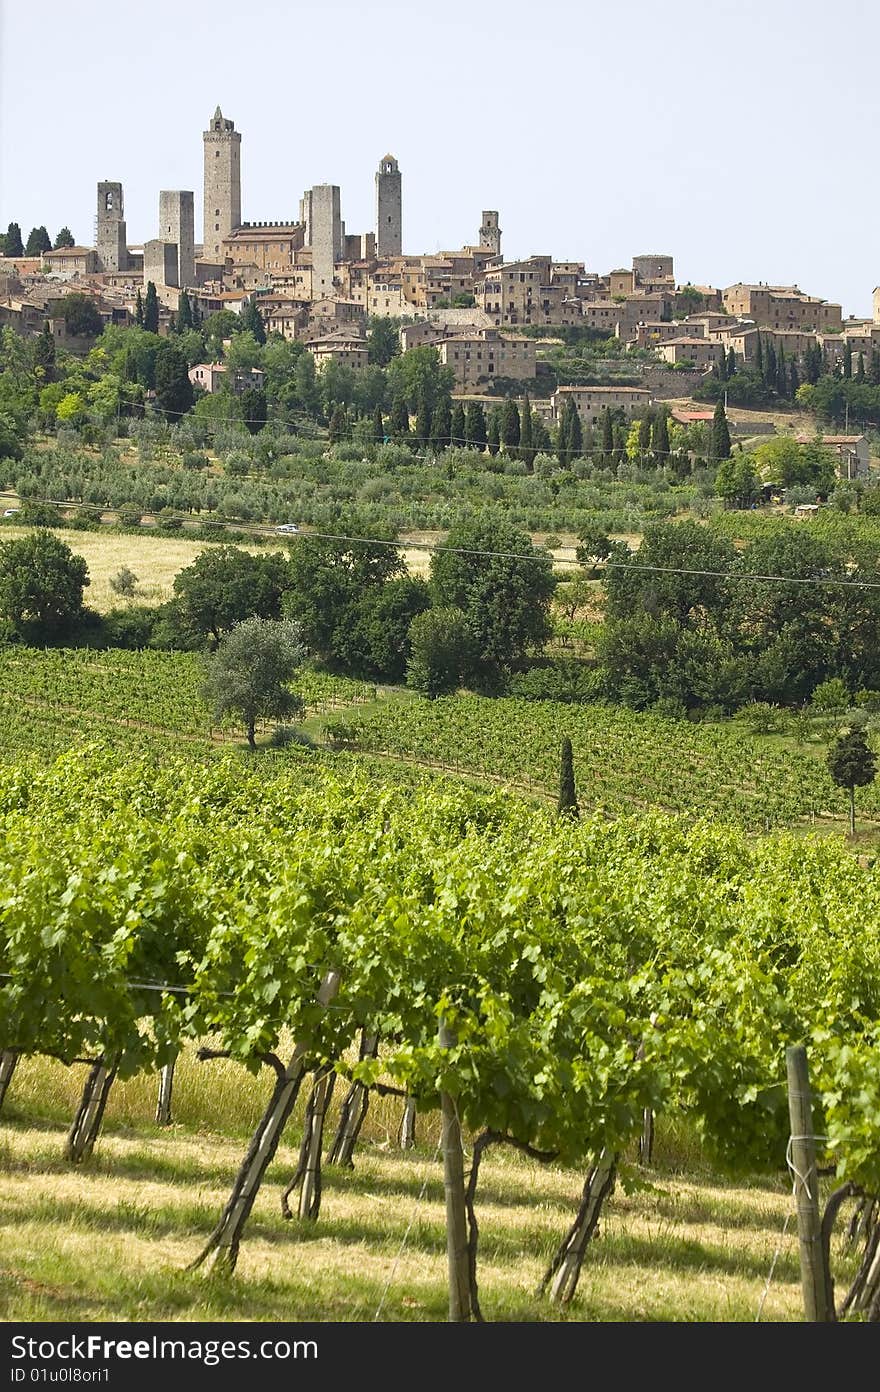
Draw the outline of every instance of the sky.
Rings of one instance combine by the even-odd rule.
[[[38,7],[0,0],[0,226],[71,228],[78,243],[93,244],[97,181],[122,180],[130,244],[157,236],[159,189],[194,189],[197,239],[201,237],[202,135],[217,104],[242,133],[242,213],[244,220],[296,220],[302,190],[318,183],[339,183],[347,231],[366,231],[374,225],[374,173],[386,151],[398,157],[403,177],[403,251],[432,253],[476,242],[482,209],[499,209],[506,260],[541,252],[604,273],[644,253],[674,254],[677,280],[724,286],[741,280],[788,284],[843,304],[844,314],[870,315],[872,288],[880,282],[880,180],[878,174],[880,5],[871,0],[563,0],[425,3],[419,0],[210,0],[152,0],[145,4],[43,0]]]

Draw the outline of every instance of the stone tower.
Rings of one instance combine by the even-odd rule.
[[[96,249],[99,271],[114,272],[128,270],[127,240],[122,183],[114,181],[98,182],[97,189]]]
[[[240,158],[241,134],[235,131],[233,121],[224,118],[218,105],[207,131],[203,132],[204,150],[204,206],[203,239],[205,260],[223,260],[222,241],[241,225],[241,179]]]
[[[375,176],[376,192],[376,251],[379,258],[402,255],[402,207],[401,174],[397,161],[393,155],[384,155]]]
[[[482,222],[479,235],[479,246],[483,249],[490,250],[496,258],[501,256],[501,230],[499,226],[499,215],[497,211],[489,210],[482,213]]]
[[[305,225],[305,241],[312,251],[312,300],[335,294],[333,283],[336,263],[342,259],[343,241],[343,227],[340,211],[340,186],[324,184],[315,186],[306,192],[301,203],[301,219]]]
[[[160,241],[176,245],[176,278],[173,283],[182,289],[195,286],[194,225],[194,195],[192,191],[161,191],[159,209]]]

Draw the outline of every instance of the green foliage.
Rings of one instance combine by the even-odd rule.
[[[482,683],[490,686],[503,680],[508,672],[522,663],[528,650],[541,647],[549,635],[549,604],[553,589],[552,564],[546,553],[536,551],[528,537],[509,524],[486,516],[459,522],[451,528],[443,550],[434,553],[431,564],[431,587],[436,605],[461,610],[473,642],[476,662],[474,676]]]
[[[557,809],[558,815],[576,819],[579,815],[575,784],[572,744],[570,738],[566,737],[562,741],[561,752],[559,794]]]
[[[159,308],[156,287],[152,281],[147,281],[143,310],[143,327],[146,332],[153,334],[158,334],[159,324]]]
[[[231,628],[252,616],[274,621],[280,619],[282,597],[292,582],[285,557],[277,553],[259,557],[231,545],[223,545],[202,551],[192,563],[175,577],[174,592],[181,627],[198,638],[210,638],[215,647]]]
[[[238,316],[237,331],[243,333],[248,333],[252,335],[258,345],[263,346],[266,342],[266,334],[265,325],[257,303],[251,297],[243,306]]]
[[[165,339],[157,353],[155,363],[155,387],[157,407],[172,420],[178,420],[192,408],[194,399],[193,387],[188,374],[188,366],[184,354],[173,340]]]
[[[69,228],[65,226],[59,230],[56,236],[54,244],[54,249],[61,249],[75,246],[75,242],[72,234]]]
[[[83,591],[89,582],[86,561],[50,532],[38,529],[32,535],[0,544],[0,616],[14,635],[39,641],[55,639],[71,631],[83,613]]]
[[[395,358],[400,355],[400,338],[397,323],[393,318],[380,316],[371,316],[368,321],[368,361],[381,367],[385,367]]]
[[[407,683],[414,690],[431,699],[455,692],[465,679],[473,661],[473,643],[465,615],[460,609],[451,606],[431,608],[412,620],[408,634],[411,653],[407,673]]]
[[[736,508],[747,508],[759,496],[760,480],[752,455],[739,452],[720,461],[715,478],[716,491],[728,506]]]
[[[300,536],[292,545],[288,565],[289,586],[283,601],[283,613],[299,623],[304,643],[312,654],[333,665],[347,665],[352,659],[351,637],[364,613],[368,593],[379,590],[388,582],[402,576],[405,568],[402,556],[395,545]],[[356,522],[340,524],[339,532],[356,538],[359,534]],[[389,534],[386,541],[393,542],[395,538]]]
[[[24,254],[24,248],[22,240],[20,225],[15,222],[9,222],[4,241],[4,256],[11,258],[21,258]]]
[[[52,249],[51,240],[45,226],[32,228],[27,240],[24,254],[29,257],[36,257]]]
[[[208,658],[204,697],[212,704],[217,719],[229,714],[239,717],[245,726],[249,746],[255,750],[255,726],[259,720],[286,720],[303,713],[302,699],[291,691],[288,684],[305,657],[298,627],[292,622],[252,617],[235,625],[221,640],[215,652]]]
[[[93,299],[87,295],[76,292],[63,297],[60,304],[60,312],[65,321],[67,332],[73,336],[98,337],[104,329],[104,323]]]

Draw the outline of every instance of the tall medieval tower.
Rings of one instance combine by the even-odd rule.
[[[122,183],[116,181],[102,181],[97,184],[96,250],[99,270],[106,272],[117,272],[128,270],[128,259]]]
[[[375,177],[376,191],[376,254],[380,258],[402,255],[402,205],[401,174],[396,158],[390,154],[383,157]]]
[[[501,230],[499,226],[499,215],[497,211],[488,210],[482,212],[482,222],[479,234],[479,246],[483,249],[490,250],[496,258],[501,256]]]
[[[222,241],[241,225],[241,179],[240,158],[241,134],[235,131],[233,121],[224,118],[218,105],[207,131],[203,132],[204,154],[203,256],[208,260],[223,260]]]

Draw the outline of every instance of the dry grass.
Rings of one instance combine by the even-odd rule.
[[[233,1282],[184,1271],[214,1224],[271,1083],[265,1073],[255,1080],[230,1062],[199,1065],[187,1056],[179,1068],[175,1099],[178,1124],[162,1132],[151,1123],[156,1079],[139,1078],[115,1088],[95,1157],[80,1169],[61,1160],[65,1124],[84,1072],[35,1059],[19,1065],[0,1130],[0,1163],[5,1229],[0,1268],[0,1314],[10,1320],[287,1319],[373,1320],[445,1320],[446,1269],[442,1173],[437,1155],[438,1115],[420,1117],[419,1150],[403,1156],[394,1145],[400,1104],[389,1098],[372,1106],[352,1173],[327,1170],[319,1224],[282,1221],[278,1193],[295,1168],[300,1123],[295,1115],[256,1204]],[[497,1320],[754,1320],[777,1247],[781,1249],[761,1317],[770,1321],[801,1317],[794,1223],[779,1243],[791,1200],[785,1181],[731,1185],[701,1174],[693,1141],[666,1128],[649,1185],[613,1195],[585,1266],[576,1300],[564,1315],[535,1296],[536,1286],[576,1204],[583,1176],[560,1166],[541,1166],[503,1149],[490,1150],[482,1168],[478,1204],[481,1232],[479,1275],[485,1316]]]

